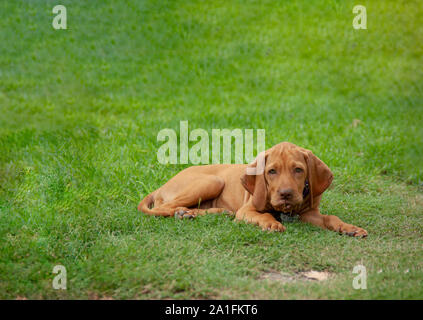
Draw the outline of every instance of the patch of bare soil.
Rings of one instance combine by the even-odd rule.
[[[293,274],[283,272],[273,271],[264,272],[259,278],[261,280],[267,280],[276,281],[284,283],[288,283],[298,281],[323,281],[327,280],[330,276],[330,272],[321,271],[309,270],[311,271],[300,272]]]

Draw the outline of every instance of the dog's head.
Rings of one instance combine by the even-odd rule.
[[[296,210],[303,202],[303,198],[309,190],[310,196],[311,207],[313,207],[313,198],[318,197],[328,188],[332,181],[333,175],[329,168],[318,158],[310,151],[287,142],[283,142],[262,153],[247,168],[247,172],[241,177],[241,181],[246,190],[253,195],[253,204],[258,211],[262,211],[271,209],[282,212],[291,212]]]

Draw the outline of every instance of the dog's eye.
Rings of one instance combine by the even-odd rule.
[[[295,172],[298,173],[302,173],[303,171],[303,169],[298,167],[296,169],[295,167]]]
[[[271,169],[267,172],[270,174],[276,174],[276,170],[275,169]]]

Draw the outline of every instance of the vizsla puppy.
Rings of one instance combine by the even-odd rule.
[[[322,194],[329,186],[333,179],[333,174],[327,166],[310,151],[287,142],[283,142],[274,146],[258,156],[254,162],[248,165],[236,164],[223,164],[196,166],[190,167],[180,172],[161,187],[147,196],[140,202],[138,209],[147,214],[159,216],[174,216],[182,218],[190,218],[208,213],[220,213],[224,211],[235,213],[236,220],[241,220],[258,225],[264,230],[277,231],[283,232],[285,228],[277,219],[281,213],[293,215],[298,215],[300,220],[330,230],[356,237],[367,237],[367,231],[359,227],[345,223],[335,216],[331,215],[322,215],[319,210],[319,205]]]

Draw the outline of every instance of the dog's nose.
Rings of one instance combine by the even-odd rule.
[[[280,195],[283,200],[288,200],[292,198],[293,196],[293,189],[280,189],[279,192]]]

